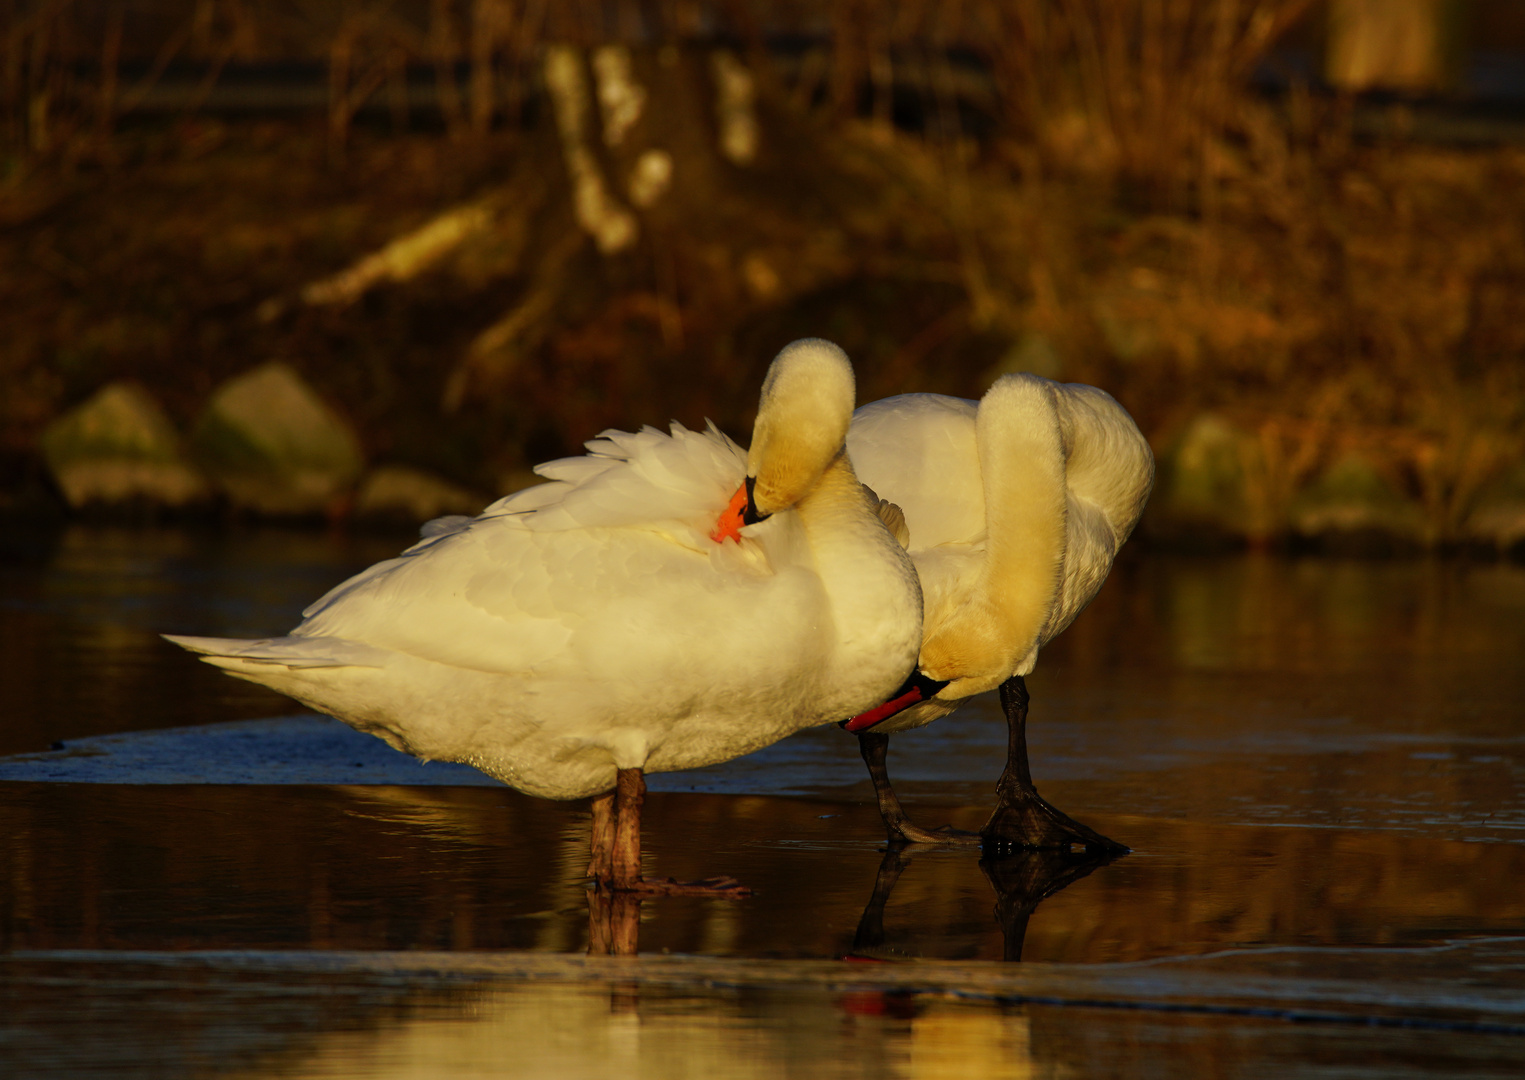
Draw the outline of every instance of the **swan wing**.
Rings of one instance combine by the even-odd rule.
[[[974,543],[985,535],[984,503],[975,438],[976,402],[935,394],[910,394],[875,401],[856,410],[847,440],[848,453],[859,478],[879,495],[900,507],[910,532],[910,550],[914,554],[947,543]]]
[[[517,517],[487,517],[367,571],[343,584],[292,633],[297,636],[348,639],[458,668],[490,672],[547,672],[569,661],[573,639],[593,622],[627,621],[632,608],[681,625],[687,609],[702,608],[715,592],[748,573],[747,564],[714,560],[655,531],[639,529],[528,530]]]
[[[694,432],[675,422],[670,436],[648,426],[636,434],[611,430],[588,442],[589,454],[541,464],[535,471],[550,480],[498,499],[475,518],[456,515],[432,520],[421,527],[422,539],[394,560],[384,560],[337,585],[307,607],[302,614],[310,620],[342,599],[393,573],[443,544],[466,543],[458,538],[485,528],[553,532],[602,527],[646,526],[691,550],[703,553],[713,546],[707,537],[715,519],[745,476],[745,452],[710,422],[704,432]]]
[[[1152,488],[1155,464],[1149,444],[1129,414],[1107,392],[1085,384],[1055,385],[1055,403],[1066,453],[1066,486],[1071,498],[1094,505],[1115,537],[1114,552],[1127,539],[1139,519]]]
[[[1154,461],[1149,445],[1127,411],[1103,390],[1084,384],[1055,385],[1054,400],[1065,450],[1065,476],[1067,503],[1066,540],[1061,589],[1039,643],[1045,643],[1067,628],[1100,590],[1121,547],[1138,522],[1154,481]]]
[[[173,635],[165,634],[165,639],[190,651],[207,657],[219,666],[242,670],[245,666],[274,664],[294,668],[353,667],[384,667],[388,659],[387,652],[359,642],[338,638],[295,636],[255,640]]]
[[[1012,375],[997,385],[1005,388],[995,405],[932,394],[910,394],[874,402],[857,409],[847,443],[855,468],[867,486],[902,508],[926,603],[926,626],[935,627],[971,600],[984,574],[988,545],[1022,531],[1033,513],[1062,513],[1055,549],[1060,558],[1052,584],[1022,604],[1033,633],[1015,670],[1030,671],[1040,647],[1067,627],[1099,591],[1121,546],[1135,526],[1153,483],[1153,459],[1147,443],[1127,412],[1104,391],[1082,384],[1061,384],[1030,375]],[[1002,408],[1005,422],[986,425],[1004,436],[1016,436],[1020,454],[1041,453],[1042,446],[1028,447],[1030,433],[1045,427],[1056,435],[1051,452],[1058,482],[1052,512],[1023,501],[998,506],[988,515],[985,489],[992,478],[982,476],[978,415],[982,407]],[[1030,569],[1025,563],[1010,568],[1024,582]],[[999,592],[1008,604],[1015,593],[1004,586]]]
[[[551,532],[575,529],[684,523],[690,530],[676,530],[674,540],[689,541],[700,551],[714,520],[746,476],[746,453],[711,423],[701,433],[674,422],[669,435],[649,426],[636,433],[608,430],[586,444],[587,455],[547,462],[535,470],[550,481],[499,500],[484,511],[483,518],[520,514],[522,526],[532,531]]]

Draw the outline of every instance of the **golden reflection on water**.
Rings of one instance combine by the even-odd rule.
[[[1053,802],[1134,847],[1136,853],[1065,880],[992,869],[967,852],[909,852],[886,870],[880,825],[866,782],[799,798],[654,792],[647,803],[647,873],[683,880],[733,873],[756,891],[742,903],[677,897],[637,905],[630,923],[641,952],[725,957],[980,960],[1090,964],[1280,946],[1422,945],[1460,937],[1525,934],[1525,754],[1519,707],[1525,685],[1525,568],[1509,564],[1144,557],[1122,564],[1091,609],[1047,650],[1032,681],[1034,776]],[[381,1004],[340,1005],[321,976],[316,998],[292,997],[287,1021],[270,1020],[278,994],[207,996],[190,981],[154,996],[124,982],[114,1009],[144,1009],[144,1040],[166,1033],[195,1048],[259,1031],[284,1047],[244,1070],[247,1076],[592,1076],[983,1077],[1140,1075],[1228,1075],[1248,1061],[1269,1076],[1316,1059],[1349,1077],[1460,1066],[1471,1075],[1519,1075],[1521,1040],[1295,1026],[1272,1021],[959,1002],[934,995],[536,983],[428,989],[393,983],[367,989]],[[0,950],[514,950],[578,954],[590,945],[586,809],[488,788],[161,787],[0,783]],[[331,583],[399,546],[332,537],[150,534],[74,529],[28,562],[0,563],[0,753],[40,750],[54,739],[286,712],[287,705],[194,663],[157,639],[158,630],[251,635],[283,631]],[[900,744],[910,802],[926,823],[978,827],[999,765],[1000,717],[980,704]],[[4,1035],[23,1038],[51,1015],[71,1051],[81,990],[45,980],[10,991],[0,979],[0,1010],[24,1014]],[[821,737],[807,753],[856,759],[850,740]]]
[[[1125,559],[1089,610],[1046,651],[1031,682],[1033,773],[1054,802],[1136,850],[1042,902],[1024,930],[1023,958],[1084,962],[1168,955],[1236,944],[1430,941],[1439,934],[1525,931],[1525,793],[1525,664],[1525,567],[1430,560],[1371,562],[1242,556],[1194,559],[1142,554]],[[132,787],[0,784],[0,941],[28,947],[510,948],[573,952],[587,948],[586,810],[489,789]],[[157,640],[157,630],[255,634],[286,629],[301,606],[348,572],[396,549],[400,540],[274,532],[194,534],[72,528],[1,567],[0,751],[43,750],[52,739],[286,711],[283,698],[261,697]],[[741,905],[681,900],[641,906],[640,947],[716,955],[819,957],[849,953],[879,872],[881,834],[865,782],[806,798],[653,793],[647,822],[648,873],[685,880],[734,873],[757,892]],[[995,889],[968,852],[914,854],[883,906],[884,950],[954,959],[1009,955]],[[921,733],[895,739],[915,814],[976,828],[1000,765],[1000,718],[981,702]],[[806,756],[839,757],[861,778],[850,738],[815,731]]]
[[[1525,934],[1525,845],[1463,842],[1389,832],[1214,825],[1161,819],[1098,817],[1097,823],[1137,844],[1137,853],[1092,869],[1023,914],[1023,884],[1002,883],[969,852],[908,852],[880,904],[877,938],[865,949],[863,921],[883,876],[875,810],[808,800],[653,794],[648,804],[648,871],[688,879],[722,871],[736,874],[757,891],[743,902],[670,897],[639,905],[641,950],[724,956],[834,958],[857,952],[890,957],[1085,962],[1142,959],[1242,946],[1424,943],[1458,935]],[[490,789],[133,787],[105,785],[0,784],[0,945],[16,949],[132,948],[505,949],[582,953],[589,945],[586,810]],[[966,825],[981,812],[974,806],[949,815]]]
[[[203,665],[181,663],[159,633],[182,631],[231,636],[262,636],[284,632],[298,621],[301,608],[344,577],[401,549],[398,539],[275,529],[221,532],[72,525],[58,534],[15,532],[0,544],[0,714],[0,754],[45,751],[53,741],[93,735],[274,715],[293,711],[288,698],[227,677]]]
[[[1204,962],[1150,990],[1130,972],[1027,968],[1015,979],[1003,978],[1001,965],[928,965],[895,968],[899,979],[863,978],[845,964],[740,964],[682,959],[603,963],[576,973],[560,958],[534,965],[520,955],[466,957],[459,966],[434,954],[397,962],[379,953],[329,964],[278,956],[272,966],[242,964],[238,958],[59,957],[8,962],[0,986],[0,1062],[19,1075],[109,1075],[157,1080],[213,1074],[268,1078],[580,1077],[777,1077],[803,1080],[929,1078],[1260,1076],[1307,1075],[1308,1063],[1349,1080],[1425,1075],[1517,1078],[1525,1051],[1516,1023],[1498,1031],[1454,1031],[1432,1022],[1467,992],[1473,967],[1520,956],[1484,946],[1437,966],[1457,982],[1412,992],[1403,974],[1433,975],[1435,957],[1375,970],[1354,950],[1323,966],[1303,951],[1305,997],[1285,979],[1255,994],[1275,967],[1234,974]],[[1517,1018],[1519,1009],[1500,985],[1488,1013]],[[1410,1002],[1395,1015],[1374,1002]],[[1402,1022],[1370,1025],[1383,1015]]]
[[[269,1061],[243,1075],[307,1080],[361,1076],[376,1080],[433,1080],[437,1077],[505,1076],[567,1080],[721,1078],[732,1080],[899,1078],[906,1080],[1020,1080],[1037,1075],[1031,1053],[1029,1020],[1023,1013],[933,999],[915,1003],[910,1016],[884,1016],[866,1002],[844,1001],[841,995],[732,994],[713,1001],[576,983],[508,987],[481,992],[446,1015],[414,1016],[376,1031],[326,1033],[302,1058],[273,1072]]]

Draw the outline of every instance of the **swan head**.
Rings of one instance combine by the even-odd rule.
[[[1018,657],[1013,656],[1014,631],[1002,608],[983,598],[975,598],[964,605],[950,618],[937,627],[929,628],[922,646],[917,666],[928,678],[947,684],[938,693],[944,700],[957,701],[995,688],[1014,672]]]
[[[709,535],[712,540],[739,539],[739,529],[797,504],[815,489],[832,463],[842,456],[855,402],[855,376],[846,354],[835,344],[821,339],[802,339],[787,346],[775,357],[764,380],[748,458],[746,478]]]
[[[938,698],[949,711],[961,700],[998,687],[1013,671],[1009,631],[998,608],[977,598],[967,603],[938,627],[929,627],[915,668],[899,689],[881,705],[841,723],[845,729],[856,733],[869,729],[910,707]]]
[[[1019,658],[1012,655],[1013,630],[999,607],[977,597],[966,603],[940,625],[927,627],[916,667],[892,697],[875,708],[841,723],[842,727],[855,733],[867,730],[912,706],[937,698],[949,711],[966,698],[996,688],[1016,671]]]
[[[847,356],[839,347],[823,339],[803,339],[786,346],[772,362],[763,385],[748,458],[748,484],[750,509],[757,519],[793,506],[815,487],[822,475],[842,451],[855,402],[854,374]]]

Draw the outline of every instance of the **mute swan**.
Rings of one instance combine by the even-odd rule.
[[[342,583],[308,608],[289,636],[257,641],[173,636],[169,639],[240,678],[264,684],[421,758],[465,762],[528,794],[559,800],[594,797],[591,875],[606,887],[643,893],[723,891],[729,884],[715,880],[687,885],[641,878],[639,823],[646,773],[715,764],[758,749],[810,725],[840,721],[885,698],[914,666],[920,641],[920,593],[913,567],[857,481],[843,446],[855,398],[852,367],[836,345],[813,339],[792,343],[775,358],[764,383],[749,453],[715,429],[605,433],[588,444],[589,454],[542,464],[536,471],[553,481],[500,499],[475,518],[445,518],[426,526],[420,543]]]
[[[1143,510],[1155,470],[1149,446],[1127,412],[1101,389],[1019,374],[1001,377],[979,402],[931,394],[904,395],[867,404],[855,413],[846,444],[862,482],[901,509],[925,598],[924,635],[917,671],[889,702],[842,725],[858,735],[892,842],[982,842],[989,850],[1084,845],[1099,850],[1127,850],[1054,809],[1035,790],[1028,769],[1025,730],[1028,696],[1024,676],[1033,670],[1041,647],[1066,628],[1095,595]],[[1008,763],[998,785],[998,806],[978,836],[920,829],[906,820],[884,767],[888,735],[946,716],[971,696],[998,687],[1009,727]]]

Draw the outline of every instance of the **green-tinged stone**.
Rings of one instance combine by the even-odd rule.
[[[349,424],[323,402],[292,368],[274,361],[228,381],[215,392],[191,437],[196,458],[218,482],[235,506],[265,514],[305,514],[326,511],[342,500],[362,472],[363,460],[358,439]]]
[[[1370,459],[1352,451],[1339,458],[1293,499],[1289,514],[1293,530],[1304,536],[1374,533],[1406,540],[1423,541],[1425,523],[1423,511],[1418,503],[1402,494]]]
[[[1220,535],[1245,536],[1254,533],[1246,465],[1258,451],[1251,435],[1216,414],[1204,413],[1195,418],[1160,459],[1159,480],[1148,511],[1152,529],[1169,533],[1209,531]]]
[[[76,508],[91,504],[110,505],[142,501],[177,508],[206,498],[206,482],[185,462],[180,437],[158,403],[144,389],[128,381],[109,384],[84,403],[55,420],[42,435],[41,444],[46,463],[69,504]]]
[[[1502,551],[1525,542],[1525,462],[1517,462],[1499,473],[1479,491],[1462,529],[1464,538],[1471,541],[1490,544]]]

